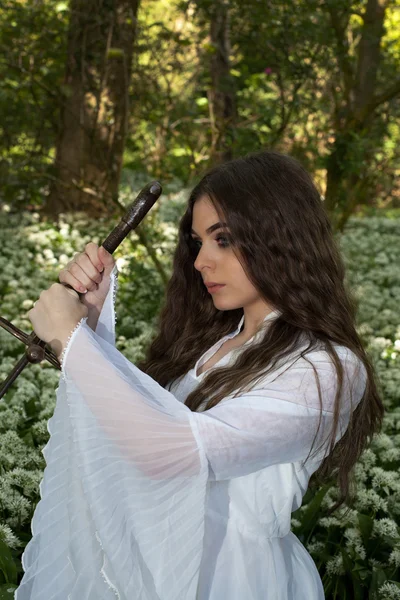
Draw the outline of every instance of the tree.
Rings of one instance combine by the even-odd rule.
[[[33,3],[28,0],[6,0],[0,4],[0,165],[1,198],[16,208],[28,206],[38,208],[43,202],[43,197],[48,188],[49,178],[48,168],[52,161],[50,154],[54,148],[60,101],[59,86],[62,80],[66,45],[67,25],[63,3],[52,0],[41,0]]]
[[[209,100],[212,135],[210,157],[211,163],[218,163],[232,159],[233,155],[232,147],[236,122],[236,104],[234,80],[230,72],[231,67],[230,54],[230,9],[228,0],[223,0],[211,6],[210,15],[210,39],[212,47],[210,64],[211,84],[209,91]]]
[[[122,19],[127,35],[118,35],[120,6],[133,13],[137,6],[115,0],[91,0],[87,2],[52,0],[6,0],[0,11],[0,104],[0,171],[2,197],[14,207],[26,206],[37,210],[49,196],[49,182],[54,182],[47,208],[48,212],[80,208],[104,210],[104,203],[116,198],[123,151],[124,176],[121,180],[120,197],[129,186],[137,189],[144,178],[157,178],[177,186],[191,186],[209,165],[262,148],[273,148],[297,157],[315,178],[336,227],[342,228],[352,211],[362,204],[386,206],[397,201],[400,164],[400,106],[397,81],[400,70],[400,0],[294,0],[261,2],[257,0],[142,0],[137,22]],[[129,87],[123,83],[133,53],[134,59]],[[129,44],[119,44],[122,36]]]
[[[375,203],[379,188],[385,180],[387,187],[381,197],[391,193],[399,155],[390,148],[398,139],[400,81],[398,76],[400,59],[399,0],[295,0],[284,3],[272,0],[267,5],[250,0],[232,0],[232,42],[239,49],[238,74],[238,101],[239,121],[236,133],[241,151],[262,147],[272,147],[296,156],[317,179],[334,229],[343,230],[348,219],[358,205]]]
[[[54,169],[54,179],[46,205],[46,211],[54,215],[62,211],[89,209],[93,212],[104,212],[106,205],[116,201],[129,118],[129,88],[139,0],[71,0],[65,81],[63,86],[64,98],[62,103]]]
[[[337,61],[340,77],[341,96],[332,91],[335,102],[334,120],[335,128],[335,137],[330,155],[327,159],[327,181],[325,199],[326,207],[338,229],[342,230],[350,215],[365,194],[370,181],[363,165],[367,164],[376,148],[370,141],[376,142],[376,136],[371,136],[371,132],[378,125],[380,108],[385,104],[400,96],[400,77],[389,83],[379,78],[379,73],[382,66],[382,42],[385,14],[390,4],[389,0],[369,0],[364,10],[357,13],[362,22],[355,60],[352,56],[348,41],[348,32],[350,17],[356,10],[343,1],[339,7],[336,0],[327,0],[326,5],[335,34],[337,50]],[[332,87],[338,82],[332,81]]]

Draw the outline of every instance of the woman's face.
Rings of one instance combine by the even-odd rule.
[[[198,254],[194,264],[195,268],[199,271],[205,284],[209,282],[224,284],[224,287],[218,289],[211,294],[215,307],[221,310],[232,310],[260,303],[265,306],[256,289],[249,280],[239,261],[235,255],[229,241],[229,230],[225,227],[216,228],[210,232],[206,231],[220,221],[218,214],[207,196],[202,196],[195,203],[193,208],[192,231],[192,238],[198,249]]]

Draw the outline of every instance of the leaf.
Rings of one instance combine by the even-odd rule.
[[[188,153],[187,149],[183,148],[175,148],[171,150],[170,154],[176,157],[186,156]]]
[[[378,590],[388,579],[384,570],[380,568],[373,567],[372,574],[371,583],[369,591],[369,596],[372,600],[373,598],[377,598]]]
[[[110,47],[107,53],[107,58],[122,58],[124,55],[124,50],[119,48],[114,48]]]
[[[14,593],[18,586],[15,586],[11,584],[3,584],[5,585],[0,585],[0,600],[13,600],[14,598]]]
[[[210,54],[214,54],[217,52],[217,48],[212,44],[206,42],[206,43],[203,44],[203,48],[206,53]]]
[[[344,548],[342,548],[340,549],[342,556],[343,560],[343,564],[347,572],[352,573],[353,568],[353,564],[348,554]]]
[[[24,406],[26,413],[28,417],[35,417],[35,421],[37,419],[38,407],[37,402],[35,398],[30,398],[30,399],[24,402]]]
[[[327,492],[330,488],[332,484],[327,484],[317,492],[314,497],[309,503],[306,508],[301,519],[302,527],[301,526],[302,532],[306,537],[312,531],[315,526],[317,521],[316,517],[320,509],[321,503]]]
[[[17,568],[10,550],[4,541],[0,539],[0,570],[3,574],[6,580],[6,582],[11,584],[17,582]]]
[[[373,521],[371,517],[367,515],[360,513],[358,515],[358,520],[364,546],[367,546],[367,544],[371,534],[373,526]]]

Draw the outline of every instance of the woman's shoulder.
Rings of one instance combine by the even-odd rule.
[[[353,350],[346,346],[333,342],[332,345],[337,356],[343,368],[344,374],[351,379],[360,376],[362,379],[366,379],[366,370],[363,362]],[[328,350],[325,343],[321,341],[318,346],[305,353],[301,359],[303,364],[308,363],[310,367],[314,366],[327,374],[331,373],[332,377],[337,377],[337,372],[335,362],[333,356]]]
[[[328,350],[327,343],[321,340],[317,340],[312,348],[303,353],[306,359],[324,362],[331,362],[333,359],[331,354]],[[346,346],[331,341],[333,348],[341,362],[361,362],[356,353]]]
[[[321,341],[316,347],[305,353],[299,360],[304,367],[308,364],[310,368],[314,370],[313,367],[326,378],[337,380],[338,374],[334,358],[327,348],[326,343]],[[360,385],[364,386],[367,378],[366,369],[363,362],[354,351],[344,345],[332,342],[333,349],[343,368],[343,377],[351,381],[356,379],[360,379]]]
[[[312,408],[320,409],[319,394],[320,389],[323,405],[323,409],[329,412],[333,411],[335,398],[338,387],[338,375],[335,363],[331,355],[327,350],[325,344],[321,342],[308,351],[303,348],[280,361],[274,369],[259,379],[253,392],[264,390],[269,393],[277,394],[283,399],[306,405]],[[342,408],[352,397],[357,404],[364,394],[367,377],[366,371],[362,362],[355,353],[345,346],[333,343],[334,348],[343,367],[343,374],[341,395],[343,399]]]

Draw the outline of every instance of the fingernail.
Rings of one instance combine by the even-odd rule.
[[[104,265],[100,265],[99,267],[99,271],[102,272],[104,269]]]
[[[86,293],[87,291],[87,289],[81,286],[80,288],[81,292]]]

